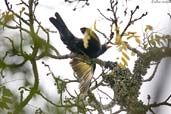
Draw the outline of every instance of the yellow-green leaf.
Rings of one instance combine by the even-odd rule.
[[[128,55],[126,53],[122,51],[122,55],[128,60],[130,59]]]
[[[145,31],[146,33],[149,29],[149,31],[153,30],[153,27],[150,25],[146,25]]]
[[[123,65],[128,66],[128,64],[125,58],[123,57],[122,56],[121,61],[125,64]]]
[[[137,37],[135,37],[135,41],[139,44],[141,43],[140,39]]]
[[[97,31],[96,20],[94,23],[94,30]]]
[[[125,68],[125,65],[120,62],[118,65],[120,66],[118,67]]]
[[[116,34],[116,44],[120,44],[121,42],[121,38],[120,34]]]
[[[128,34],[130,34],[134,35],[138,32],[128,32]]]
[[[125,42],[122,42],[121,45],[124,50],[127,50],[127,46]]]
[[[116,32],[120,30],[119,29],[121,28],[117,27],[115,29]]]
[[[155,34],[155,38],[157,38],[161,39],[161,36],[157,35],[158,34]]]
[[[154,42],[154,36],[152,34],[150,38],[151,40],[152,41]]]
[[[131,54],[131,56],[135,56],[137,54],[132,51]]]
[[[149,42],[153,45],[156,46],[156,42],[155,41],[151,39]]]
[[[167,42],[168,39],[165,37],[160,38],[165,42]]]
[[[118,51],[121,52],[122,52],[123,48],[122,46],[119,46]]]
[[[129,36],[129,34],[125,33],[124,32],[123,36]]]
[[[161,39],[159,38],[157,38],[155,39],[158,45],[162,44],[161,43]]]
[[[134,37],[135,36],[130,35],[132,36],[128,36],[127,39],[128,40]]]

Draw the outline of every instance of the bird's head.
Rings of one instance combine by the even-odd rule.
[[[81,30],[82,34],[85,34],[83,35],[87,34],[92,37],[95,38],[99,39],[96,37],[98,37],[94,31],[90,28],[84,27],[82,27],[81,29],[80,27],[80,32]]]
[[[113,46],[110,46],[107,44],[106,43],[102,45],[101,46],[100,41],[98,37],[95,32],[91,30],[91,28],[82,27],[81,29],[80,27],[80,31],[85,35],[89,35],[89,37],[85,37],[84,40],[84,41],[88,41],[86,40],[91,41],[89,40],[93,41],[91,39],[95,39],[96,43],[99,44],[100,48],[100,50],[99,50],[96,52],[95,52],[93,57],[97,57],[104,53],[105,51],[111,47]],[[90,39],[86,39],[87,38],[88,38]]]
[[[83,33],[81,34],[85,34],[85,32],[90,28],[83,27],[81,29],[80,27],[80,31]]]

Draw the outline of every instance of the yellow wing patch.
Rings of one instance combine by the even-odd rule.
[[[87,29],[84,35],[83,42],[85,44],[83,44],[85,48],[88,48],[88,43],[91,38],[95,39],[96,40],[100,43],[100,41],[98,37],[95,32],[91,29],[89,29],[91,28]]]
[[[90,38],[90,35],[86,32],[84,36],[83,41],[84,48],[88,48],[88,42]]]
[[[77,59],[73,59],[70,63],[72,67],[72,68],[76,74],[78,78],[80,83],[80,88],[79,86],[80,92],[80,94],[87,94],[89,88],[91,83],[91,80],[93,76],[93,65],[91,65],[87,63],[81,61]]]

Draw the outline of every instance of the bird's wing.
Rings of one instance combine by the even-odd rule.
[[[91,28],[87,28],[84,34],[83,43],[84,41],[84,47],[87,48],[89,43],[89,40],[93,40],[97,42],[95,43],[99,43],[97,44],[100,45],[100,41],[97,35]]]
[[[50,22],[57,28],[60,34],[60,37],[64,44],[68,46],[66,47],[71,50],[73,52],[77,52],[78,50],[76,49],[76,45],[73,44],[77,44],[76,43],[81,41],[81,39],[76,38],[71,32],[68,28],[63,20],[59,14],[60,13],[55,13],[55,17],[57,18],[51,17],[49,18]]]
[[[81,61],[77,59],[73,59],[70,63],[72,67],[72,68],[76,74],[78,78],[80,83],[80,88],[79,86],[80,90],[80,94],[84,94],[83,95],[87,94],[88,90],[90,86],[92,77],[93,77],[94,69],[94,65],[89,64]]]

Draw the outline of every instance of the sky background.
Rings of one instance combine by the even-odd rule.
[[[38,19],[44,27],[51,29],[49,30],[57,31],[55,27],[49,22],[49,17],[54,16],[55,12],[58,12],[64,20],[66,24],[73,34],[78,37],[83,37],[79,29],[84,26],[89,27],[93,27],[95,20],[98,28],[109,36],[110,30],[108,22],[104,20],[97,10],[99,9],[106,15],[110,15],[106,10],[109,6],[109,0],[95,0],[90,0],[90,6],[86,6],[83,8],[81,8],[81,3],[78,7],[76,11],[71,10],[75,7],[76,3],[72,4],[64,3],[64,0],[39,0],[39,7],[37,8],[36,15]],[[127,5],[129,9],[134,9],[139,4],[140,8],[135,15],[139,16],[143,13],[148,12],[148,15],[138,22],[132,27],[131,26],[131,31],[135,31],[141,34],[145,27],[145,25],[153,25],[154,31],[166,34],[171,34],[171,21],[166,13],[171,12],[171,3],[152,3],[151,0],[129,0]],[[62,76],[62,78],[74,79],[72,70],[69,64],[70,59],[64,60],[59,60],[49,59],[51,60],[44,59],[45,62],[50,65],[53,72],[57,75]],[[43,87],[44,91],[48,91],[49,96],[56,97],[56,94],[53,93],[56,88],[53,84],[54,84],[51,78],[46,76],[48,69],[41,64],[42,60],[38,62],[39,72],[41,76],[40,83]],[[144,92],[140,95],[140,99],[146,99],[148,94],[153,94],[152,91],[155,86],[155,83],[162,79],[160,76],[162,76],[162,71],[167,67],[161,67],[168,65],[167,68],[171,68],[169,60],[165,59],[162,63],[158,72],[158,75],[154,78],[152,82],[147,83],[142,86],[141,91]],[[61,41],[58,32],[56,33],[50,34],[50,39],[52,43],[58,50],[62,54],[66,54],[71,53]],[[115,47],[113,47],[100,57],[101,59],[106,61],[108,60],[115,61],[119,54]],[[170,88],[165,88],[167,92],[163,95],[167,97],[171,93],[171,84],[166,86]],[[0,5],[1,12],[5,11],[5,5],[3,0],[1,0]],[[129,62],[129,66],[132,70],[133,67],[133,63],[136,58],[134,56]],[[99,34],[98,34],[102,43],[106,40]],[[165,110],[164,114],[168,113],[169,110],[171,114],[171,109]],[[97,72],[101,69],[98,67],[95,74],[96,75],[100,74]],[[124,1],[125,0],[121,0],[121,5],[125,6]],[[152,67],[149,71],[147,78],[150,74],[153,69]],[[9,2],[15,2],[20,0],[13,0]],[[18,10],[18,6],[14,6],[15,9]],[[73,86],[69,88],[72,88],[76,86]],[[168,73],[168,77],[169,75],[171,73]],[[143,100],[146,102],[148,100]],[[169,70],[166,71],[169,72]],[[73,88],[78,89],[79,88]]]

